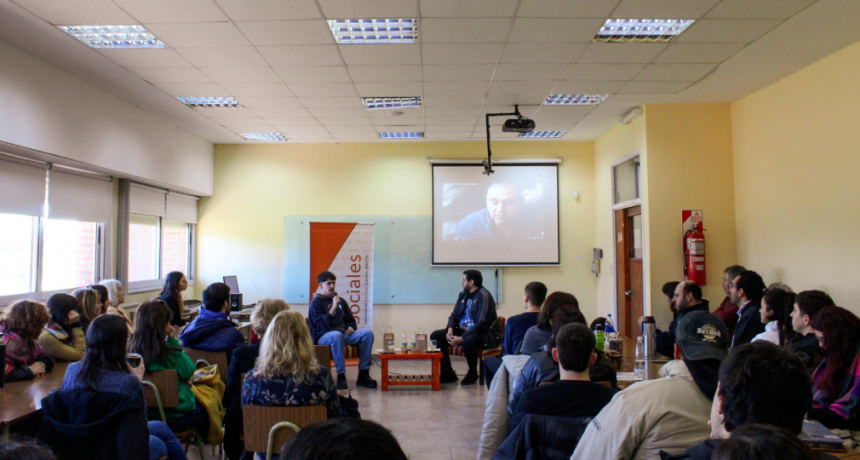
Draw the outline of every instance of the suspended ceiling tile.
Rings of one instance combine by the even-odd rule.
[[[567,64],[500,64],[493,79],[496,80],[538,80],[543,79],[560,80],[571,66]]]
[[[281,81],[270,67],[221,67],[219,68],[201,68],[199,69],[217,83],[281,83]]]
[[[423,45],[423,64],[495,64],[498,60],[504,48],[504,44],[500,43],[496,44],[490,44],[479,43],[475,44],[427,44]]]
[[[514,108],[513,106],[491,106],[487,105],[480,110],[480,123],[484,123],[486,113],[506,113],[513,112]],[[520,113],[526,117],[533,117],[540,107],[530,107],[520,107]],[[503,118],[496,117],[491,119],[491,123],[495,122],[501,123],[505,122]]]
[[[329,132],[334,133],[377,133],[376,128],[369,122],[365,125],[325,125],[325,127]]]
[[[285,133],[290,140],[309,140],[328,139],[332,139],[331,135],[327,133],[312,133],[290,132]]]
[[[34,0],[16,0],[15,3],[30,11],[39,17],[54,25],[132,25],[140,23],[111,0],[72,0],[56,1]]]
[[[541,106],[538,112],[540,116],[547,117],[562,117],[587,114],[594,110],[596,106]]]
[[[345,66],[284,66],[274,68],[275,71],[283,81],[289,84],[294,83],[337,83],[350,82],[351,80]]]
[[[320,5],[326,18],[333,19],[357,19],[414,18],[418,17],[417,0],[319,0]]]
[[[495,106],[514,105],[540,105],[546,98],[546,94],[532,94],[530,95],[491,95],[486,98],[486,104]]]
[[[312,120],[310,112],[306,109],[254,109],[253,112],[264,119],[277,118],[297,118],[306,117],[310,120]]]
[[[305,108],[300,101],[295,97],[267,97],[244,97],[240,98],[240,102],[242,105],[251,109],[290,109]]]
[[[190,63],[174,50],[170,49],[100,49],[99,52],[120,65],[129,68],[133,67],[136,68],[151,67],[155,68],[164,67],[192,67]]]
[[[424,132],[424,124],[413,124],[411,125],[376,125],[376,129],[380,132]]]
[[[576,64],[568,71],[563,80],[629,80],[644,69],[645,65],[639,64]]]
[[[280,20],[321,18],[318,8],[314,0],[215,0],[233,21]]]
[[[325,21],[316,20],[272,21],[237,22],[236,25],[254,46],[305,45],[335,44],[331,30]]]
[[[424,81],[483,81],[490,80],[493,76],[495,69],[495,64],[475,65],[425,65],[423,67],[423,75]]]
[[[246,46],[251,45],[235,25],[229,22],[213,22],[211,23],[188,23],[166,24],[144,24],[147,29],[154,34],[167,45],[174,48],[217,47]]]
[[[667,45],[663,44],[647,43],[591,43],[579,58],[576,64],[627,64],[648,63],[652,60],[665,49]]]
[[[364,110],[360,98],[356,97],[316,97],[307,96],[298,98],[304,106],[310,109],[326,109],[330,108],[335,109],[359,109]]]
[[[619,2],[619,0],[522,0],[519,9],[517,13],[518,17],[545,17],[556,18],[563,17],[586,18],[607,18]]]
[[[242,47],[193,48],[181,48],[175,50],[196,67],[262,67],[268,65],[256,49],[250,46]]]
[[[311,45],[307,46],[282,46],[258,47],[257,49],[266,61],[273,66],[319,66],[342,65],[343,63],[336,45]]]
[[[398,82],[421,81],[422,77],[421,69],[421,65],[362,65],[360,66],[348,66],[348,70],[352,80],[357,83],[388,82]]]
[[[662,81],[664,82],[697,81],[716,68],[717,64],[651,64],[644,69],[641,73],[636,76],[635,80],[640,81]]]
[[[183,23],[228,21],[229,19],[217,4],[210,0],[114,0],[114,2],[142,23]]]
[[[333,138],[346,140],[349,139],[379,139],[379,136],[377,132],[340,132],[332,131],[331,134]]]
[[[328,118],[349,118],[353,117],[364,118],[368,117],[367,111],[363,108],[345,109],[314,108],[308,110],[322,122],[321,119]],[[343,122],[338,124],[344,124]]]
[[[217,121],[220,124],[224,126],[241,126],[268,125],[272,125],[272,124],[259,117],[247,118],[243,118],[239,117],[235,118],[231,118],[218,118]]]
[[[469,95],[482,95],[486,94],[490,85],[490,81],[477,81],[473,82],[424,82],[423,86],[424,90],[424,95],[456,95],[460,94]]]
[[[158,83],[154,85],[168,94],[175,97],[228,97],[232,95],[229,92],[218,85],[213,83],[192,84],[182,83]]]
[[[522,81],[494,81],[490,87],[489,91],[489,95],[513,94],[549,94],[558,83],[558,80],[524,80]]]
[[[421,96],[423,91],[421,82],[404,82],[394,83],[390,82],[388,83],[355,83],[355,87],[360,97],[417,97]]]
[[[299,132],[304,133],[325,133],[329,131],[325,127],[318,125],[314,126],[304,125],[278,125],[274,127],[279,131],[287,133],[295,133]]]
[[[482,104],[484,97],[483,95],[474,95],[470,96],[458,95],[436,95],[432,96],[424,96],[424,103],[425,107],[469,107],[478,106]]]
[[[393,124],[404,124],[403,119],[416,119],[421,118],[423,121],[424,111],[423,113],[424,107],[410,107],[408,108],[402,108],[395,110],[367,110],[368,116],[372,119],[374,123]],[[395,122],[389,120],[391,120],[398,120]]]
[[[512,21],[507,18],[428,18],[422,20],[419,26],[419,33],[422,43],[483,43],[506,42]]]
[[[259,115],[247,108],[236,108],[214,107],[197,107],[192,109],[210,118],[255,118]]]
[[[508,41],[513,43],[520,42],[534,43],[547,42],[590,43],[605,23],[605,19],[544,18],[516,18]]]
[[[356,90],[352,83],[292,83],[288,85],[292,92],[298,96],[317,96],[324,97],[347,96],[357,96]]]
[[[707,18],[741,18],[784,19],[792,16],[816,1],[817,0],[757,0],[753,1],[741,0],[725,0],[707,14]]]
[[[418,64],[421,62],[419,44],[356,44],[354,45],[338,45],[344,61],[347,65],[387,65],[410,64]]]
[[[625,85],[625,81],[561,81],[553,91],[554,94],[573,94],[586,95],[609,94],[615,93]]]
[[[387,131],[392,129],[387,127],[394,126],[399,128],[394,131],[406,131],[415,130],[409,126],[424,126],[424,117],[396,117],[394,118],[371,118],[377,131]]]
[[[673,19],[695,19],[702,16],[721,0],[623,0],[612,14],[612,18],[625,19],[656,19],[660,18]]]
[[[470,0],[466,1],[458,0],[420,0],[421,6],[421,14],[423,18],[434,17],[511,17],[514,13],[519,0]]]
[[[266,122],[274,126],[280,125],[293,126],[319,126],[319,122],[308,114],[308,117],[304,118],[286,118],[274,117],[264,118]]]
[[[472,123],[473,124],[459,125],[431,125],[429,124],[425,126],[425,132],[471,132],[475,130],[476,124]]]
[[[782,20],[715,20],[706,19],[697,21],[673,41],[677,43],[749,43],[759,38],[779,25]]]
[[[357,126],[372,126],[371,120],[365,113],[363,117],[318,117],[317,120],[324,125]]]
[[[735,54],[743,48],[744,44],[672,44],[667,50],[654,60],[655,63],[671,64],[678,63],[719,63],[724,61]]]
[[[428,139],[448,140],[453,139],[462,139],[471,138],[471,131],[461,132],[452,132],[425,132],[424,137]]]
[[[634,81],[626,84],[625,87],[618,91],[619,94],[646,94],[669,93],[676,93],[691,85],[691,82],[648,82]]]
[[[563,63],[572,64],[580,56],[587,46],[586,44],[560,43],[543,43],[539,44],[525,43],[508,43],[505,47],[501,60],[502,63]]]
[[[293,96],[292,92],[282,83],[223,83],[219,85],[235,97],[278,97]]]
[[[255,125],[232,125],[222,124],[225,128],[235,133],[265,133],[278,132],[279,130],[272,126],[267,124]]]
[[[481,119],[476,114],[481,111],[479,107],[477,108],[426,108],[425,111],[425,124],[430,125],[473,125],[480,122]],[[441,111],[456,110],[459,109],[465,110],[457,115],[469,115],[467,116],[437,116],[441,114],[435,111]]]
[[[174,68],[129,68],[128,70],[151,83],[211,83],[212,80],[197,69],[192,67]]]

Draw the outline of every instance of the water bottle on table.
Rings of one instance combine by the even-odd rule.
[[[637,379],[644,379],[645,377],[644,343],[642,336],[638,336],[636,345],[635,349],[634,372],[634,377]]]

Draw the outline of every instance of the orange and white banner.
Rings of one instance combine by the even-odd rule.
[[[374,224],[367,223],[310,222],[310,299],[319,287],[315,277],[324,271],[331,271],[337,278],[336,291],[340,297],[347,301],[358,325],[359,329],[372,328],[373,286]]]

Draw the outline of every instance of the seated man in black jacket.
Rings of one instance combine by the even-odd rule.
[[[812,402],[812,382],[803,362],[791,351],[768,342],[760,341],[736,347],[728,356],[720,368],[718,389],[712,405],[710,425],[712,430],[712,439],[708,439],[687,449],[683,454],[671,455],[661,452],[661,459],[682,460],[710,460],[714,451],[723,440],[728,439],[736,428],[751,424],[762,424],[784,428],[797,435],[802,432],[805,414]],[[828,459],[833,457],[819,453],[819,458]]]
[[[589,375],[589,368],[596,364],[598,356],[595,349],[596,340],[593,332],[582,323],[567,324],[559,330],[555,338],[555,346],[552,350],[552,358],[558,361],[559,373],[559,381],[554,383],[533,388],[524,393],[517,404],[510,425],[509,432],[514,431],[524,416],[530,414],[548,415],[568,417],[594,417],[610,401],[617,391],[600,384],[591,382]]]
[[[728,285],[730,289],[730,300],[735,305],[739,305],[738,314],[739,318],[732,341],[731,348],[751,342],[755,336],[763,332],[765,328],[760,315],[761,301],[766,286],[761,276],[754,271],[745,270]]]

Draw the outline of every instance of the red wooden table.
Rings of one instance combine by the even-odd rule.
[[[440,391],[440,361],[442,357],[441,351],[429,353],[418,353],[397,351],[393,353],[381,353],[378,355],[382,363],[382,391],[388,391],[388,385],[432,385],[433,391]],[[393,359],[396,360],[432,360],[432,375],[389,375],[388,368],[388,362]]]

